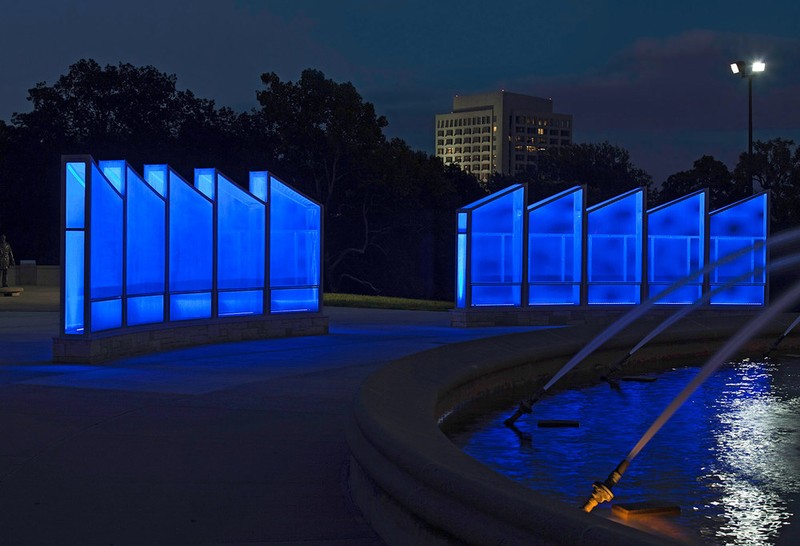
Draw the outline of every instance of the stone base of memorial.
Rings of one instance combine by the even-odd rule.
[[[285,313],[253,317],[226,317],[222,319],[209,319],[160,324],[105,331],[88,335],[64,336],[53,338],[52,352],[54,362],[81,363],[97,363],[125,357],[205,344],[328,334],[329,317],[321,313],[304,313]]]

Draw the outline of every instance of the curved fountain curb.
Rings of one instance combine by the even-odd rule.
[[[357,393],[346,431],[351,454],[349,480],[352,497],[376,532],[389,544],[585,544],[618,546],[622,544],[671,544],[670,540],[648,534],[555,501],[485,467],[452,444],[438,426],[441,419],[450,422],[473,411],[485,411],[498,405],[498,400],[530,393],[531,378],[549,378],[573,354],[602,329],[597,326],[582,326],[506,335],[440,347],[405,357],[387,365],[369,377]],[[638,352],[627,368],[633,373],[667,368],[678,359],[708,357],[720,342],[735,333],[751,315],[716,313],[710,328],[708,312],[679,323]],[[605,345],[569,374],[556,388],[570,387],[598,380],[593,364],[615,360],[655,324],[642,321]],[[744,349],[748,352],[763,351],[796,316],[782,315]],[[800,336],[785,339],[781,348],[800,347]]]

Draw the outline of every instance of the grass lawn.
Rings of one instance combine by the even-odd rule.
[[[454,307],[454,303],[449,301],[426,300],[381,296],[371,296],[335,293],[324,293],[323,302],[325,306],[340,307],[378,308],[389,309],[413,310],[436,311],[446,311]]]

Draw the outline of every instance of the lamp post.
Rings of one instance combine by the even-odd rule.
[[[752,160],[753,135],[752,112],[752,79],[755,74],[764,72],[765,68],[765,62],[761,61],[755,61],[749,64],[743,61],[737,61],[730,64],[730,68],[733,74],[739,74],[743,78],[748,78],[748,173],[750,172]]]

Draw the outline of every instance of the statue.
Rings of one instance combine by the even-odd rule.
[[[2,287],[8,287],[7,276],[9,267],[15,265],[13,254],[10,244],[6,240],[6,235],[0,235],[0,274],[2,278]]]

